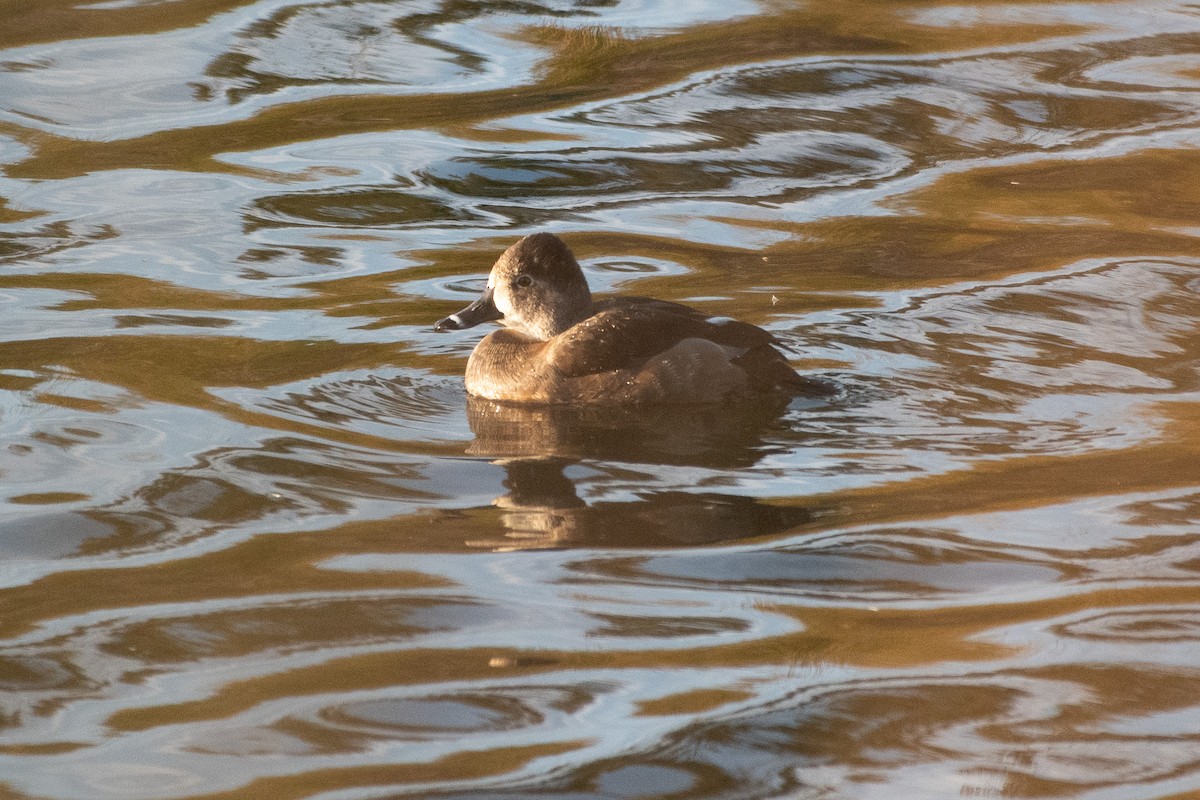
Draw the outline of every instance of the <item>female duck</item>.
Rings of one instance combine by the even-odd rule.
[[[769,394],[829,394],[826,384],[798,376],[775,347],[777,341],[768,332],[750,324],[731,320],[713,322],[696,310],[680,304],[640,297],[620,297],[594,302],[581,268],[564,242],[553,234],[539,233],[524,237],[505,251],[492,268],[485,291],[476,302],[437,323],[434,331],[461,330],[492,320],[507,326],[488,335],[475,347],[466,367],[466,388],[469,394],[492,400],[525,404],[621,405],[642,403],[679,404],[722,402]]]

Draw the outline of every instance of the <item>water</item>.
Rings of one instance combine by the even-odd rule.
[[[71,3],[55,0],[3,9],[0,49],[0,798],[337,798],[1185,798],[1200,792],[1200,12],[1184,2],[987,3],[327,2],[195,0]],[[672,298],[768,327],[791,345],[798,369],[837,382],[837,398],[764,408],[658,410],[641,414],[508,409],[465,399],[461,372],[480,331],[435,336],[431,324],[472,300],[494,258],[523,233],[557,231],[575,248],[595,289]]]

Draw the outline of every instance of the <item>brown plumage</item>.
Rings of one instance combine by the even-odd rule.
[[[464,329],[486,321],[499,321],[507,327],[486,336],[473,351],[466,370],[466,389],[473,395],[505,402],[540,404],[708,403],[735,400],[763,394],[829,394],[828,384],[800,376],[789,366],[773,336],[759,327],[734,320],[712,321],[695,309],[672,302],[640,297],[617,297],[593,303],[583,272],[567,246],[555,235],[543,233],[527,236],[506,250],[493,267],[483,297],[463,310],[436,323],[437,331]]]

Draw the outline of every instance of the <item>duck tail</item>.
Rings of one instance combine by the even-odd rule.
[[[835,385],[825,380],[801,375],[792,368],[782,354],[773,347],[764,345],[747,350],[744,354],[733,360],[748,376],[751,390],[760,393],[784,393],[789,395],[816,398],[827,398],[837,393]]]

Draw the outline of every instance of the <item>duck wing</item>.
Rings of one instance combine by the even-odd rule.
[[[638,297],[618,297],[596,303],[596,313],[555,338],[551,359],[562,374],[568,377],[576,377],[608,371],[637,368],[656,355],[670,349],[684,339],[695,338],[708,340],[730,349],[731,360],[760,348],[768,348],[780,362],[783,358],[773,347],[777,342],[773,336],[761,328],[734,320],[713,321],[697,310],[677,303]]]

